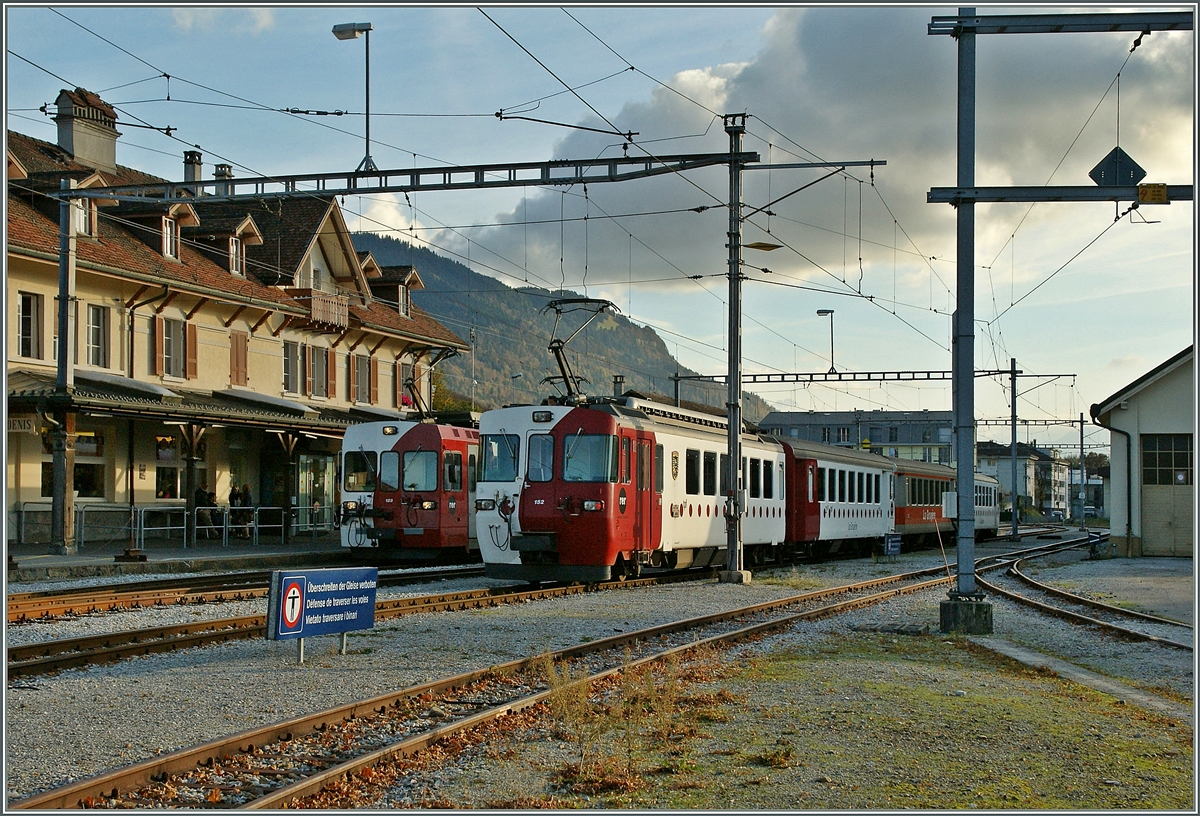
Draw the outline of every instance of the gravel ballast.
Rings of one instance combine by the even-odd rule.
[[[760,579],[744,586],[702,582],[646,589],[627,589],[465,612],[415,615],[381,622],[374,630],[350,634],[348,655],[337,655],[340,637],[311,638],[305,645],[305,664],[298,665],[296,644],[261,640],[235,642],[13,682],[6,693],[6,781],[9,800],[166,751],[437,678],[668,621],[792,595],[810,589],[941,563],[941,553],[906,555],[899,564],[875,564],[865,559],[796,569],[803,586],[774,585]],[[1089,635],[995,598],[995,636],[1081,664],[1140,687],[1192,700],[1192,654],[1159,648],[1148,661],[1144,646]],[[865,623],[923,623],[936,630],[943,589],[897,598],[875,607],[797,627],[742,648],[735,660],[747,664],[764,655],[895,636],[864,634],[852,628]],[[9,644],[214,617],[263,613],[265,600],[230,604],[145,610],[63,622],[8,627]],[[469,767],[447,769],[424,784],[410,784],[411,803],[420,801],[427,789],[465,808],[513,798],[492,758],[496,790],[479,788]],[[478,579],[447,581],[398,591],[380,590],[380,599],[502,583]],[[1074,562],[1070,581],[1086,584],[1086,564],[1112,562]],[[875,672],[870,661],[847,664],[853,672]],[[530,783],[524,793],[545,791],[545,784]],[[515,767],[513,787],[520,790],[522,769]],[[835,806],[796,801],[788,807]],[[406,805],[403,796],[380,806]],[[848,685],[863,679],[853,674],[842,679]]]

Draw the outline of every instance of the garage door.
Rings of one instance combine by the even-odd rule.
[[[1193,492],[1191,486],[1157,485],[1144,485],[1142,489],[1142,551],[1144,556],[1192,557],[1194,553],[1193,528]]]

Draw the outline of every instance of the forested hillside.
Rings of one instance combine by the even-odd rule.
[[[554,334],[555,312],[542,312],[549,300],[581,296],[569,290],[559,293],[536,287],[510,288],[494,278],[471,271],[461,263],[397,239],[360,232],[353,237],[357,250],[369,250],[381,266],[414,265],[426,288],[412,293],[412,301],[469,343],[473,329],[475,354],[464,354],[440,364],[441,384],[483,409],[514,403],[536,402],[558,390],[541,380],[560,373],[547,347]],[[582,389],[593,396],[613,394],[613,375],[625,377],[623,389],[668,396],[675,394],[671,375],[697,373],[680,366],[654,330],[636,325],[620,315],[602,314],[565,348],[572,371],[591,382]],[[725,386],[683,381],[679,392],[682,399],[724,408]],[[756,395],[744,393],[743,410],[746,419],[755,423],[773,408]],[[566,340],[590,313],[563,314],[556,336]]]

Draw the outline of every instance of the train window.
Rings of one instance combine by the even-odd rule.
[[[869,474],[866,475],[866,494],[865,499],[866,503],[874,503],[874,495],[872,489],[872,476]]]
[[[882,497],[880,491],[881,478],[880,474],[874,474],[874,486],[876,501],[878,503],[882,503]]]
[[[763,467],[763,498],[768,499],[773,499],[774,470],[772,462],[764,460]]]
[[[528,439],[528,478],[530,482],[548,482],[552,478],[554,455],[554,438],[549,434],[531,434]]]
[[[655,480],[655,492],[662,495],[664,488],[664,447],[661,445],[655,445],[655,452],[654,474]]]
[[[720,473],[720,495],[728,496],[730,490],[730,477],[729,458],[728,454],[721,454],[719,467]]]
[[[625,436],[621,441],[621,483],[629,483],[631,480],[631,439]]]
[[[565,439],[563,455],[563,479],[567,481],[580,482],[616,482],[618,474],[618,448],[617,437],[612,435],[590,435],[578,433]]]
[[[380,455],[379,490],[387,492],[394,492],[400,489],[400,454],[395,451],[385,451]]]
[[[761,460],[752,457],[749,461],[749,494],[750,498],[759,498],[761,491],[761,480],[760,476],[761,470]]]
[[[848,471],[848,481],[847,500],[850,504],[856,501],[855,493],[855,473],[852,471]]]
[[[838,496],[837,501],[842,502],[846,502],[846,471],[840,469],[837,471],[838,477]]]
[[[478,474],[477,472],[478,464],[476,453],[470,453],[468,457],[468,491],[473,494],[475,492]]]
[[[480,442],[483,449],[482,478],[483,482],[511,482],[517,478],[517,463],[519,455],[520,437],[514,434],[487,434],[481,436]]]
[[[688,448],[685,452],[685,487],[687,495],[700,495],[700,451]]]
[[[703,489],[704,495],[716,495],[717,487],[717,468],[718,456],[716,452],[710,451],[705,451],[703,455]]]
[[[443,457],[443,482],[444,490],[450,492],[461,492],[463,488],[462,467],[462,453],[455,451],[446,451]]]
[[[826,500],[826,468],[817,468],[817,500],[822,502]]]
[[[375,452],[361,451],[346,451],[344,458],[343,468],[344,474],[344,491],[349,492],[370,492],[375,490],[377,467],[377,461]]]
[[[836,497],[836,490],[835,486],[836,476],[836,469],[828,469],[828,487],[827,496],[829,501],[835,501]]]
[[[403,483],[404,489],[412,491],[433,491],[437,489],[437,464],[438,456],[436,451],[410,451],[403,454]]]
[[[866,474],[860,471],[857,475],[857,499],[858,503],[865,503],[864,486],[864,482]]]

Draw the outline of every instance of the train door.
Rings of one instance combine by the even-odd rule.
[[[638,439],[636,447],[635,510],[634,533],[634,548],[640,550],[649,550],[653,548],[655,540],[654,523],[656,516],[654,509],[652,440]]]
[[[472,511],[475,506],[479,459],[479,444],[467,444],[467,466],[466,473],[468,493],[468,549],[478,549],[478,541],[476,527],[476,514]]]

